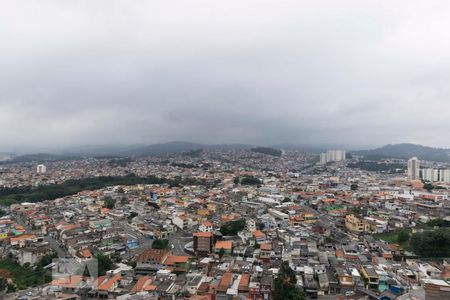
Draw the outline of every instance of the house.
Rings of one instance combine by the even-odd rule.
[[[366,281],[369,288],[378,288],[379,280],[380,278],[377,272],[376,271],[374,266],[371,265],[361,266],[361,273],[363,277]]]
[[[219,254],[223,251],[224,254],[228,254],[228,255],[232,253],[233,244],[232,241],[217,241],[215,245],[215,253],[221,255]]]
[[[172,219],[173,224],[178,227],[178,228],[182,230],[187,228],[189,223],[189,219],[185,214],[181,214],[181,215],[174,216]]]
[[[173,268],[173,271],[178,273],[181,272],[187,272],[189,267],[189,256],[183,256],[169,255],[163,263],[164,266],[167,267]]]
[[[266,262],[270,262],[272,249],[272,244],[268,243],[262,243],[260,246],[260,252],[259,257],[262,261]]]
[[[201,284],[203,283],[203,276],[201,275],[197,275],[190,277],[186,285],[186,289],[189,293],[191,295],[195,295],[199,289]]]
[[[115,290],[119,285],[120,281],[123,277],[120,275],[115,275],[111,277],[107,276],[101,276],[97,279],[96,286],[97,287],[99,291],[104,291],[111,292]]]
[[[139,254],[136,260],[136,266],[135,270],[136,274],[141,274],[145,275],[156,272],[164,267],[164,263],[169,255],[171,254],[169,250],[159,249],[147,249]]]
[[[78,251],[77,252],[75,256],[75,257],[80,263],[83,262],[87,261],[93,258],[92,252],[89,249],[85,248],[87,249],[82,249]]]
[[[86,284],[85,278],[83,276],[79,275],[73,275],[68,277],[58,278],[55,279],[49,283],[49,286],[59,290],[65,292],[73,293],[84,287]]]
[[[348,231],[359,233],[368,232],[372,232],[372,228],[370,222],[362,218],[360,218],[353,214],[350,214],[345,217],[345,225]]]
[[[131,290],[132,294],[133,293],[152,292],[156,290],[156,286],[152,284],[153,282],[153,280],[148,276],[143,276],[139,278],[136,283]]]
[[[49,246],[45,245],[40,245],[42,246],[33,246],[22,248],[19,252],[18,259],[19,265],[23,265],[27,263],[31,265],[31,266],[36,264],[43,256],[51,254],[53,251]]]
[[[443,280],[435,279],[427,279],[423,280],[425,292],[425,299],[430,300],[437,300],[450,299],[450,284]]]
[[[89,222],[89,227],[95,231],[102,231],[108,229],[112,227],[112,224],[110,220],[108,219],[104,219],[102,220],[98,220]]]
[[[205,255],[212,253],[213,249],[213,234],[210,232],[197,232],[193,234],[193,247],[194,251],[196,254]]]
[[[111,276],[105,275],[107,276],[100,276],[97,280],[95,284],[97,290],[94,289],[89,293],[91,297],[102,298],[112,298],[118,295],[114,292],[119,286],[122,276],[118,274],[117,275]]]
[[[16,246],[20,248],[26,247],[27,243],[33,243],[37,241],[37,237],[35,235],[31,234],[26,234],[15,237],[11,237],[10,241],[11,246]]]
[[[203,222],[199,227],[199,231],[202,232],[213,232],[213,224],[211,222],[207,221]]]
[[[261,243],[265,241],[266,239],[266,235],[260,230],[257,230],[253,231],[253,236],[255,239],[257,243]]]
[[[354,283],[352,275],[345,267],[341,266],[338,266],[335,268],[339,283],[339,284],[341,287],[341,289],[350,288],[348,287],[353,287]]]

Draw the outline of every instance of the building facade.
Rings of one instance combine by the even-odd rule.
[[[428,168],[426,169],[422,169],[422,179],[428,181],[435,182],[439,181],[439,173],[438,169]]]
[[[416,180],[420,180],[420,159],[419,161],[417,157],[412,157],[412,158],[408,160],[408,179],[409,181]]]
[[[342,161],[346,159],[346,151],[342,150],[329,150],[329,151],[322,153],[320,153],[319,160],[320,164],[325,164],[329,162],[333,162]]]

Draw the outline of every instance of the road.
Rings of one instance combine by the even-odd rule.
[[[172,245],[173,245],[172,252],[175,255],[185,255],[184,248],[185,245],[192,240],[192,237],[186,237],[185,235],[184,237],[182,232],[179,232],[174,235],[170,237],[169,238],[169,244]]]
[[[138,247],[134,249],[129,249],[123,256],[122,254],[122,258],[126,260],[131,259],[147,248],[151,248],[153,241],[149,239],[139,232],[132,228],[128,222],[124,221],[117,221],[116,220],[115,225],[117,225],[126,233],[137,238],[139,242],[139,246]]]
[[[153,241],[147,238],[142,234],[138,232],[134,229],[126,222],[121,221],[116,223],[128,234],[134,236],[139,239],[139,245],[137,248],[129,250],[121,257],[126,260],[131,259],[146,249],[151,248]],[[185,255],[184,248],[185,245],[192,240],[192,237],[183,231],[179,231],[168,237],[169,241],[170,249],[174,255]]]
[[[124,232],[137,238],[139,242],[139,246],[135,249],[128,250],[122,257],[127,260],[132,258],[147,248],[151,248],[153,241],[149,239],[139,232],[134,229],[125,221],[119,221],[113,223],[121,228]],[[184,246],[192,239],[190,236],[186,236],[186,232],[179,231],[169,237],[169,244],[173,245],[172,252],[175,255],[185,255]],[[55,239],[49,236],[44,236],[44,241],[48,242],[49,246],[56,252],[59,258],[66,258],[71,257],[68,251],[60,246],[59,242]],[[15,216],[16,222],[24,227],[28,231],[32,232],[31,227],[22,220],[19,216]]]
[[[44,241],[48,242],[50,247],[55,251],[59,258],[66,258],[71,257],[71,256],[68,251],[62,248],[57,240],[47,235],[48,236],[44,236]],[[22,220],[19,216],[15,215],[15,219],[17,223],[25,228],[28,232],[32,232],[33,231],[31,227]]]

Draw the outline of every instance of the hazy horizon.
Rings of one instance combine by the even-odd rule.
[[[40,0],[23,2],[4,2],[0,11],[1,67],[0,90],[0,152],[27,152],[85,146],[152,144],[177,141],[211,144],[227,144],[238,143],[267,146],[288,143],[313,146],[333,145],[348,149],[369,149],[387,144],[410,143],[450,149],[450,141],[445,140],[449,130],[450,92],[450,44],[448,40],[450,1],[399,1],[395,2],[327,1],[190,1],[172,3],[165,1],[81,1],[73,2]]]

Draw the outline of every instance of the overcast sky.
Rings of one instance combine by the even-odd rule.
[[[46,147],[60,148],[81,145],[152,143],[179,140],[208,143],[247,143],[267,145],[280,143],[333,144],[357,148],[402,142],[420,143],[432,146],[450,147],[450,1],[356,1],[244,0],[114,1],[110,0],[64,1],[0,1],[0,151]]]

